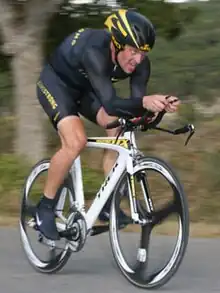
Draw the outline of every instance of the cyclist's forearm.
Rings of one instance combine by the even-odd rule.
[[[108,114],[112,116],[116,116],[120,117],[131,118],[133,117],[142,115],[144,111],[142,98],[132,99],[128,99],[118,98],[119,97],[112,99],[109,101],[103,101],[103,106]]]

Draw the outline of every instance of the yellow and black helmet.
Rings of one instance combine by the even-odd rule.
[[[129,45],[139,49],[143,51],[149,51],[153,48],[155,41],[155,30],[152,23],[144,16],[137,12],[131,10],[119,9],[118,11],[108,16],[104,24],[112,35],[112,39],[114,44],[120,51],[125,45]]]

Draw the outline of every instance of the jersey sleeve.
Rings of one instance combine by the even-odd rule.
[[[147,94],[147,86],[150,76],[150,62],[148,58],[146,58],[143,63],[141,63],[135,72],[131,77],[130,81],[130,85],[131,99],[140,99]]]
[[[146,58],[139,66],[135,72],[131,77],[130,82],[130,90],[131,94],[130,98],[133,100],[141,100],[142,102],[143,96],[145,96],[147,93],[147,84],[149,80],[150,76],[150,62],[148,58]],[[142,111],[139,112],[140,117],[142,115],[143,115],[145,111],[147,110],[142,108]]]
[[[89,80],[94,91],[107,113],[112,116],[116,116],[120,117],[129,118],[139,116],[143,109],[142,102],[142,98],[134,99],[124,99],[117,96],[114,88],[111,81],[111,72],[108,66],[109,66],[103,51],[102,52],[96,48],[89,48],[84,52],[82,60],[84,68],[87,73]]]

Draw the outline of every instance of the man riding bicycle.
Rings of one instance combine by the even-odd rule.
[[[156,113],[162,111],[175,112],[180,102],[176,97],[158,94],[146,96],[146,88],[150,74],[150,62],[146,54],[153,48],[155,41],[155,31],[151,21],[137,12],[121,9],[108,17],[105,22],[106,29],[81,29],[67,37],[54,52],[43,69],[37,84],[37,95],[42,106],[59,135],[61,142],[61,149],[51,158],[47,181],[44,190],[44,194],[37,206],[36,213],[36,224],[44,236],[53,240],[60,239],[56,226],[54,208],[54,198],[59,187],[62,183],[74,160],[80,153],[87,143],[87,139],[83,123],[79,116],[79,113],[89,120],[103,127],[118,117],[132,118],[142,115],[146,109]],[[129,99],[123,99],[117,96],[113,83],[130,77],[130,87],[131,95]],[[104,154],[103,163],[104,172],[107,176],[116,159],[116,153],[106,149]],[[100,220],[107,221],[110,205],[108,201],[99,216]],[[120,129],[106,130],[108,136],[116,136]],[[127,217],[122,211],[120,217]]]

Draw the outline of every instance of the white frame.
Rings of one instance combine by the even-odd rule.
[[[85,218],[87,227],[87,231],[92,229],[93,226],[98,217],[100,212],[116,186],[121,176],[125,170],[132,176],[134,174],[134,170],[133,161],[134,155],[137,151],[136,142],[134,132],[126,132],[124,135],[119,137],[119,141],[126,139],[129,143],[131,147],[128,149],[124,147],[117,144],[108,143],[100,142],[102,140],[116,140],[116,137],[89,137],[87,142],[86,147],[91,148],[111,149],[118,152],[118,157],[114,165],[108,175],[105,179],[98,192],[97,192],[93,201],[87,212],[85,212],[85,201],[83,184],[82,177],[82,169],[81,164],[80,155],[75,159],[73,164],[70,170],[71,177],[73,182],[76,201],[74,203],[72,198],[71,204],[75,204],[78,210],[82,213]],[[134,199],[135,195],[135,190],[128,184],[129,188],[130,206],[132,219],[136,222],[139,222],[139,216],[136,211],[136,207]],[[66,221],[62,214],[62,210],[64,205],[67,192],[68,191],[64,189],[57,204],[57,209],[60,212],[56,212],[57,216]],[[65,230],[65,225],[57,222],[58,230]]]
[[[82,232],[87,232],[87,236],[92,229],[95,222],[102,208],[125,170],[131,176],[128,181],[131,216],[133,220],[141,224],[145,224],[147,220],[140,220],[137,213],[135,197],[135,190],[132,182],[133,176],[136,172],[142,171],[146,169],[158,170],[168,181],[174,185],[178,183],[166,167],[156,162],[148,160],[144,160],[138,161],[138,164],[132,165],[136,155],[140,153],[136,145],[135,137],[133,132],[128,132],[123,136],[119,137],[122,143],[126,140],[130,143],[130,148],[123,147],[117,144],[113,144],[116,138],[105,137],[91,138],[88,139],[87,147],[112,149],[119,153],[118,159],[102,185],[86,214],[84,204],[84,194],[82,178],[82,173],[80,156],[78,156],[71,167],[70,174],[72,180],[75,187],[76,202],[73,196],[69,193],[70,203],[75,205],[78,210],[84,215],[86,223],[86,229]],[[113,207],[112,214],[113,215],[110,228],[114,252],[117,257],[117,262],[124,271],[122,271],[126,276],[129,279],[135,284],[136,281],[131,279],[127,274],[134,272],[127,264],[121,251],[118,241],[116,225],[116,217],[115,210]],[[175,248],[169,261],[159,274],[154,277],[149,284],[154,284],[160,281],[170,272],[178,257],[182,246],[184,246],[181,219],[179,216],[180,226],[179,233]],[[42,270],[48,266],[48,262],[43,262],[37,257],[33,251],[21,219],[20,220],[20,227],[21,239],[28,258],[32,264]],[[48,170],[50,164],[48,160],[43,160],[35,166],[27,178],[24,193],[27,201],[29,192],[34,181],[41,172]],[[61,231],[66,229],[67,219],[63,216],[62,212],[68,192],[66,187],[64,187],[57,203],[57,207],[60,211],[55,212],[64,222],[65,224],[57,223],[57,228]],[[138,249],[138,260],[145,261],[147,253],[144,249]],[[66,247],[74,251],[78,244],[73,241],[69,241]],[[46,239],[45,243],[53,247],[55,246],[55,242],[51,240]],[[59,263],[67,256],[65,249],[60,257]],[[29,228],[35,226],[33,217],[28,223]],[[111,139],[111,143],[103,143],[102,140],[108,140]],[[148,211],[151,208],[147,205],[146,207]],[[104,190],[101,189],[104,185]],[[143,193],[145,193],[142,186]],[[147,204],[146,196],[145,200]]]

